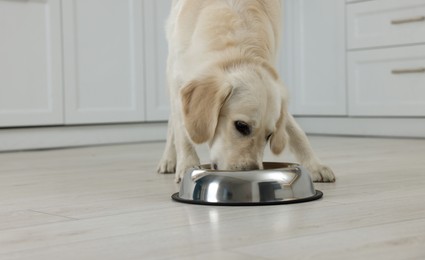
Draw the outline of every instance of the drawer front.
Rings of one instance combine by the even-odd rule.
[[[390,46],[408,44],[425,43],[425,0],[377,0],[347,5],[347,43],[349,49],[353,49],[373,47]]]
[[[425,45],[417,46],[392,48],[373,50],[353,51],[348,53],[348,78],[349,114],[355,116],[425,116]]]

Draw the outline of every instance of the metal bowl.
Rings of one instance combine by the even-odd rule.
[[[210,165],[202,165],[186,172],[180,186],[180,191],[172,195],[172,199],[179,202],[194,204],[239,206],[248,205],[263,205],[284,204],[304,202],[315,200],[323,196],[322,192],[314,188],[309,172],[304,168],[298,164],[292,163],[284,163],[264,162],[264,170],[238,171],[230,171],[212,170]]]

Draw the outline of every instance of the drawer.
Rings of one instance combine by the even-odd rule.
[[[410,44],[425,43],[425,0],[377,0],[375,1],[361,2],[347,5],[347,41],[348,49],[353,49]]]
[[[349,115],[356,116],[425,116],[425,45],[417,45],[419,46],[390,48],[371,50],[354,51],[348,52],[347,62],[348,70],[348,79]]]

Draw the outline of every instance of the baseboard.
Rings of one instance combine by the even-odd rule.
[[[0,129],[0,151],[7,151],[37,149],[55,148],[111,144],[128,143],[150,141],[162,141],[166,140],[167,122],[159,122],[157,123],[123,124],[101,125],[67,126],[37,127]],[[313,134],[367,136],[400,137],[412,137],[425,138],[425,118],[362,118],[340,117],[296,117],[296,120],[307,134]]]
[[[412,137],[425,138],[425,118],[371,118],[349,117],[295,117],[297,121],[305,132],[309,134],[345,135],[362,136],[372,136],[395,137]]]
[[[162,141],[166,139],[167,122],[161,122],[159,123],[123,124],[103,125],[66,126],[39,127],[21,128],[0,129],[0,151],[7,151],[52,148],[70,147],[92,145],[108,144],[127,143],[149,141]]]

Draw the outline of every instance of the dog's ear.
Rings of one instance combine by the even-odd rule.
[[[185,128],[186,128],[187,132],[194,143],[204,143],[213,138],[216,128],[220,111],[227,98],[231,95],[232,87],[228,84],[224,82],[220,82],[217,77],[207,77],[199,80],[193,80],[181,89],[181,95]]]
[[[288,138],[288,136],[286,130],[286,119],[287,113],[286,104],[285,100],[282,100],[280,116],[276,124],[276,129],[275,131],[272,135],[270,141],[270,148],[273,153],[277,155],[281,153],[284,149],[286,145]]]

